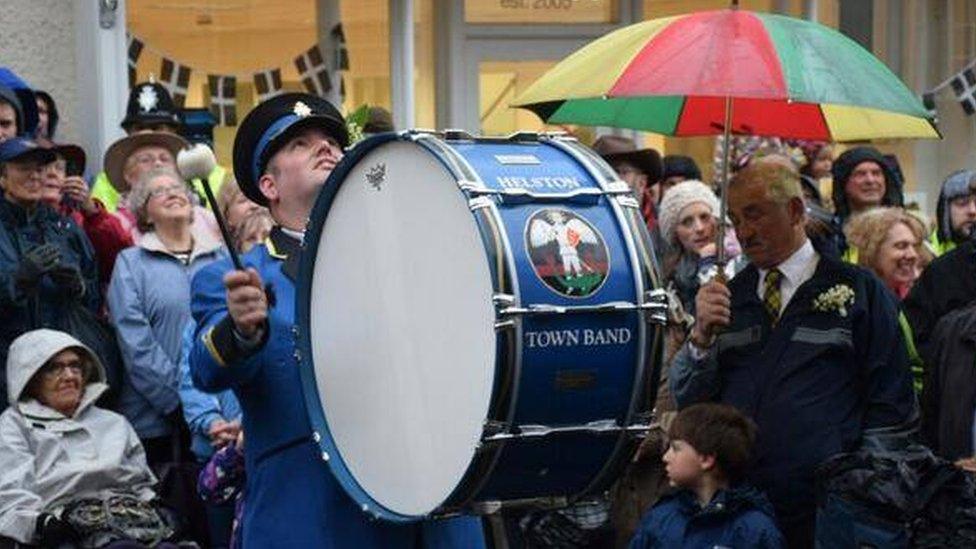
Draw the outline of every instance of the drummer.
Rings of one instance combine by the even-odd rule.
[[[247,474],[242,536],[244,547],[484,547],[480,521],[472,517],[402,526],[370,519],[338,485],[313,438],[302,393],[294,336],[295,283],[305,225],[317,195],[349,143],[345,122],[338,110],[326,100],[306,94],[283,94],[258,105],[242,122],[234,143],[234,172],[244,195],[269,209],[276,224],[267,240],[242,257],[246,270],[234,270],[229,260],[210,265],[193,279],[192,315],[199,326],[191,353],[190,366],[195,384],[208,392],[232,388],[243,407],[243,429],[247,438],[245,459]]]

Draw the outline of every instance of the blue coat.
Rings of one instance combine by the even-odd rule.
[[[222,277],[232,266],[226,259],[203,270],[193,280],[192,313],[199,326],[189,361],[195,385],[209,392],[232,388],[243,409],[243,427],[245,434],[246,500],[242,534],[245,547],[282,547],[336,549],[347,547],[370,548],[447,547],[479,548],[484,544],[479,520],[467,518],[410,525],[399,525],[369,520],[335,480],[314,442],[303,395],[293,336],[295,289],[293,279],[299,257],[298,243],[276,227],[267,241],[242,257],[244,264],[255,268],[276,296],[269,313],[268,332],[261,347],[247,351],[237,343],[227,311]]]
[[[80,228],[69,218],[62,216],[46,205],[40,204],[30,213],[0,196],[0,319],[0,373],[5,369],[8,347],[15,338],[28,331],[40,328],[62,329],[62,320],[68,307],[75,305],[64,300],[64,293],[46,275],[37,286],[35,291],[25,292],[15,284],[15,275],[25,253],[44,243],[54,244],[61,252],[61,264],[77,267],[82,275],[86,290],[81,304],[94,314],[100,307],[100,295],[96,262],[91,244]],[[0,374],[0,411],[6,407],[6,377]]]
[[[664,497],[645,515],[630,545],[630,549],[663,549],[727,547],[737,549],[775,549],[785,547],[784,539],[775,525],[771,506],[768,501],[760,492],[750,487],[737,487],[717,492],[708,505],[702,508],[693,492],[686,489]]]
[[[199,462],[206,462],[213,454],[215,450],[211,443],[209,432],[211,423],[217,420],[232,421],[241,419],[241,409],[236,397],[229,388],[217,393],[209,393],[201,391],[193,384],[190,372],[189,359],[196,331],[196,325],[191,318],[184,330],[181,349],[179,394],[184,417],[192,437],[191,450]]]
[[[179,407],[179,366],[184,328],[190,317],[190,280],[194,274],[220,257],[221,243],[201,232],[194,234],[194,245],[188,266],[169,252],[154,233],[144,234],[139,245],[125,250],[118,255],[108,290],[107,301],[125,366],[123,381],[118,401],[118,409],[132,424],[141,439],[165,436],[171,434],[171,426],[166,416]]]
[[[813,277],[797,290],[773,329],[757,294],[758,270],[750,265],[729,283],[732,296],[732,323],[719,337],[715,347],[705,360],[693,361],[687,345],[676,356],[670,372],[671,388],[680,407],[705,400],[717,400],[734,405],[752,418],[758,426],[754,465],[748,480],[769,495],[780,521],[812,516],[815,508],[815,467],[832,455],[853,450],[891,431],[897,431],[916,419],[917,409],[906,348],[898,322],[895,298],[872,273],[822,255]],[[816,311],[812,303],[822,293],[840,283],[854,290],[854,301],[843,316],[838,310]]]

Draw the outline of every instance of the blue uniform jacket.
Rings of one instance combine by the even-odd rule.
[[[785,547],[785,543],[774,522],[772,510],[768,500],[754,488],[743,486],[717,492],[707,506],[701,508],[693,491],[684,490],[663,497],[644,517],[630,545],[630,549],[687,549],[696,548],[709,549],[720,547],[751,549],[776,549]]]
[[[703,360],[693,361],[687,344],[676,356],[670,374],[671,388],[680,407],[710,399],[732,404],[752,418],[758,426],[754,465],[749,480],[769,496],[781,521],[814,512],[815,467],[832,455],[857,449],[862,443],[881,440],[891,433],[903,434],[905,426],[915,420],[917,411],[905,343],[897,320],[898,310],[892,294],[870,272],[822,255],[812,278],[799,287],[773,329],[757,294],[758,270],[750,265],[728,284],[732,294],[731,325],[720,335],[714,348]],[[843,310],[815,311],[814,300],[828,289],[844,284],[854,291],[854,302]]]
[[[226,306],[222,276],[233,267],[227,259],[202,270],[193,280],[192,312],[199,327],[189,362],[194,383],[207,392],[232,388],[243,408],[243,429],[245,433],[246,500],[242,534],[245,547],[343,548],[456,547],[484,547],[479,520],[467,518],[410,525],[397,525],[368,519],[335,480],[314,441],[305,406],[293,335],[295,288],[293,281],[299,253],[298,243],[276,227],[267,241],[242,257],[244,264],[255,268],[276,296],[270,311],[266,341],[255,351],[248,352],[235,345]]]

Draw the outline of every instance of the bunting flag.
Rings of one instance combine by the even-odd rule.
[[[176,107],[182,109],[185,103],[190,78],[191,70],[189,67],[164,57],[162,61],[160,79],[160,84],[166,87],[172,97]]]
[[[341,102],[345,96],[345,82],[341,72],[349,69],[349,57],[342,24],[335,24],[329,32],[329,45],[333,51],[326,51],[316,44],[293,59],[303,86],[309,93]],[[162,52],[158,52],[134,35],[127,32],[127,65],[130,90],[138,81],[138,64],[145,50],[161,59],[158,82],[165,87],[172,97],[176,107],[182,110],[185,106],[193,68],[170,58]],[[209,96],[209,109],[220,125],[237,126],[236,89],[238,78],[247,76],[237,75],[206,74]],[[284,88],[280,66],[252,73],[251,77],[254,85],[257,103],[284,93]],[[336,93],[335,82],[339,82],[338,98],[328,95]]]
[[[950,84],[962,108],[967,115],[972,115],[976,110],[976,72],[972,67],[968,67],[953,77]]]
[[[210,110],[219,125],[226,126],[237,126],[236,105],[236,80],[235,76],[208,75],[208,83],[210,98]]]
[[[137,82],[137,64],[144,48],[144,43],[133,35],[127,33],[127,38],[128,76],[130,90]]]
[[[335,53],[334,70],[339,71],[349,70],[349,60],[343,28],[341,23],[335,25],[331,31],[331,35],[335,42]]]
[[[305,88],[309,93],[323,97],[332,89],[332,85],[328,70],[323,59],[321,51],[317,44],[304,53],[295,58],[295,65]]]
[[[279,68],[274,68],[253,74],[253,79],[258,97],[258,101],[262,102],[270,98],[282,94],[282,88],[281,72]]]

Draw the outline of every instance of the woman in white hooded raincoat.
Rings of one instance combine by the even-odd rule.
[[[84,499],[106,500],[110,497],[124,496],[148,503],[155,497],[152,487],[156,480],[147,465],[144,453],[134,430],[123,416],[93,405],[107,388],[103,367],[98,359],[88,348],[66,333],[41,328],[21,335],[10,346],[6,370],[9,406],[0,416],[0,537],[33,544],[60,543],[63,537],[77,534],[63,519],[62,512],[66,505]],[[62,357],[73,357],[75,362],[58,362]]]

